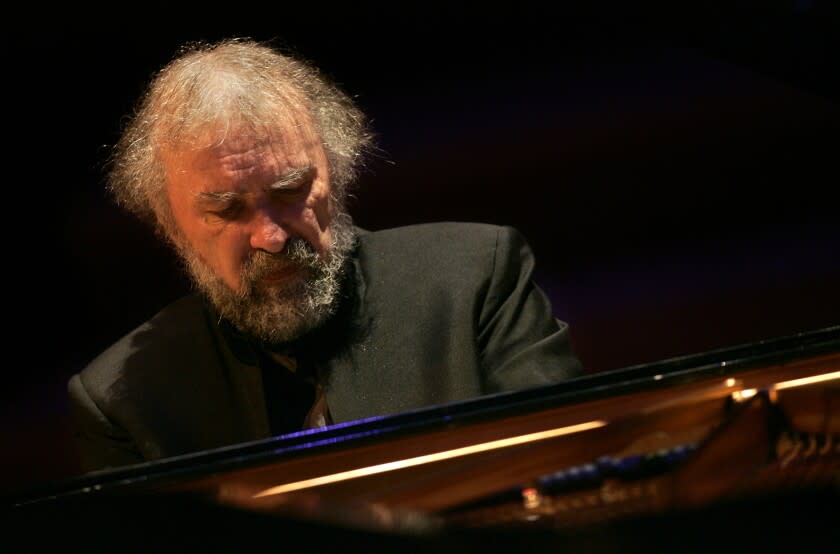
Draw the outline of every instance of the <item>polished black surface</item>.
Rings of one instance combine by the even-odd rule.
[[[54,551],[58,539],[63,550],[89,552],[224,552],[279,549],[295,553],[348,552],[494,553],[560,551],[612,554],[663,552],[735,552],[787,553],[792,552],[831,552],[840,537],[836,523],[840,489],[807,487],[662,514],[646,515],[571,529],[531,528],[526,527],[474,529],[411,527],[385,531],[356,524],[351,517],[342,523],[319,521],[237,509],[205,502],[191,496],[141,497],[115,496],[97,501],[79,496],[60,504],[30,506],[3,512],[4,537],[22,551]]]

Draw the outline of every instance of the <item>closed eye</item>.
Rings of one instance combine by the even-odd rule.
[[[242,213],[244,209],[244,205],[241,201],[231,200],[218,207],[207,209],[207,215],[224,220],[229,221],[237,219]]]

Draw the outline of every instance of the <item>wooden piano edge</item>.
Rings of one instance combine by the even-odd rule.
[[[744,355],[745,365],[736,357],[691,379],[689,367],[661,380],[658,387],[634,387],[631,378],[621,394],[590,397],[584,401],[554,404],[539,396],[525,409],[496,411],[505,417],[467,418],[458,425],[419,426],[391,434],[398,443],[376,444],[383,435],[295,457],[251,457],[242,450],[242,465],[218,463],[202,454],[180,464],[150,466],[89,477],[17,506],[32,507],[5,519],[11,523],[44,514],[57,528],[92,513],[104,521],[119,515],[136,515],[147,529],[169,517],[185,532],[205,532],[205,538],[223,539],[215,533],[233,520],[256,533],[297,532],[306,528],[328,541],[343,536],[357,545],[371,539],[369,551],[381,551],[383,531],[399,531],[398,550],[405,546],[405,534],[432,535],[421,546],[437,553],[487,540],[482,552],[528,544],[537,546],[544,537],[552,547],[584,540],[588,552],[625,552],[619,546],[623,534],[648,546],[651,538],[638,536],[643,528],[654,534],[664,524],[676,529],[699,517],[703,527],[736,530],[735,519],[721,521],[721,515],[750,510],[742,519],[745,526],[757,526],[756,518],[765,517],[763,535],[753,535],[753,544],[763,536],[770,546],[790,545],[773,525],[785,513],[798,528],[814,534],[798,539],[798,547],[822,539],[826,514],[836,513],[838,485],[836,456],[806,459],[807,442],[791,457],[796,441],[817,432],[836,437],[838,412],[836,381],[770,393],[770,384],[839,370],[840,354],[836,337],[811,348],[792,347],[768,357]],[[787,421],[802,433],[799,439],[788,437],[788,451],[777,451],[776,464],[751,464],[746,479],[730,479],[731,490],[721,489],[703,500],[704,487],[693,493],[701,499],[677,501],[677,491],[686,496],[687,485],[674,486],[680,478],[692,484],[689,470],[669,472],[641,481],[661,493],[647,506],[612,503],[612,514],[585,509],[589,491],[544,496],[541,504],[526,505],[522,489],[548,473],[596,459],[599,455],[640,453],[690,442],[730,444],[739,433],[722,433],[733,388],[767,390],[740,406],[769,405],[784,411]],[[219,497],[223,487],[270,487],[285,481],[276,477],[297,464],[320,468],[311,475],[394,460],[393,452],[418,455],[552,429],[596,416],[613,419],[610,425],[466,456],[429,465],[350,480],[301,493],[297,507],[294,495],[286,495],[286,508],[279,507],[281,495],[262,497],[277,505],[268,509]],[[614,480],[597,492],[604,498],[620,498],[634,493]],[[474,507],[483,501],[500,515],[494,523],[480,519],[488,514]],[[493,502],[492,495],[508,490],[519,494],[512,503]],[[697,545],[707,545],[716,531],[693,536]],[[748,434],[754,441],[750,453],[770,439]],[[659,541],[681,540],[677,534],[659,532]],[[130,519],[120,518],[113,527],[124,530]],[[323,541],[315,540],[312,551],[322,551]],[[697,531],[695,524],[687,526],[685,537]],[[558,510],[578,517],[558,518]],[[481,530],[480,538],[470,533],[472,527]],[[217,453],[222,460],[236,451]],[[609,533],[618,543],[602,541]],[[496,533],[510,526],[513,534]],[[81,484],[91,492],[79,494]],[[534,531],[550,529],[548,536]],[[207,519],[192,523],[193,516]],[[723,381],[735,378],[731,387]]]

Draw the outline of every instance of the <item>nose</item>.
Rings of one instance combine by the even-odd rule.
[[[289,236],[289,234],[277,220],[270,213],[261,210],[256,213],[255,218],[250,235],[250,244],[252,248],[262,250],[271,253],[278,253],[282,251]]]

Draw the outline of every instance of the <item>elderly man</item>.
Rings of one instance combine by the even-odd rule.
[[[68,382],[83,468],[90,470],[168,457],[376,415],[382,415],[499,392],[543,385],[574,377],[582,370],[569,345],[567,326],[555,318],[546,295],[532,282],[533,256],[523,237],[512,228],[484,224],[436,223],[369,232],[354,227],[343,201],[372,142],[366,119],[346,95],[310,66],[258,42],[234,39],[212,44],[193,44],[155,75],[115,149],[109,175],[110,189],[119,203],[150,223],[178,253],[197,290],[165,308],[103,352]]]

